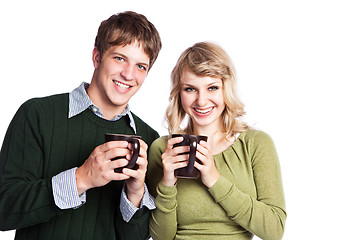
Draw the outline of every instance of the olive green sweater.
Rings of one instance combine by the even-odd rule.
[[[148,185],[150,193],[155,196],[157,208],[153,210],[150,220],[150,233],[154,240],[185,239],[223,240],[228,239],[236,240],[251,239],[254,234],[265,240],[276,239],[281,239],[283,234],[286,216],[284,199],[279,162],[274,145],[270,137],[263,132],[251,130],[241,134],[232,146],[223,152],[214,156],[215,164],[221,176],[217,182],[209,189],[201,183],[201,179],[178,179],[176,186],[170,187],[163,184],[161,180],[163,174],[161,156],[165,148],[167,137],[160,138],[151,145],[149,156]]]
[[[76,209],[61,210],[54,203],[51,181],[52,177],[65,170],[82,165],[96,146],[104,143],[104,133],[110,132],[115,133],[134,134],[125,116],[114,122],[99,118],[88,109],[78,115],[68,119],[69,94],[60,94],[43,98],[29,100],[21,106],[10,124],[3,143],[0,156],[0,230],[16,229],[16,239],[44,240],[69,239],[131,239],[146,239],[148,235],[148,222],[149,210],[145,208],[138,211],[128,223],[123,220],[119,208],[120,196],[124,181],[114,181],[102,187],[87,190],[86,204]],[[134,114],[133,115],[137,129],[137,135],[141,135],[144,141],[149,145],[158,137],[157,133]]]

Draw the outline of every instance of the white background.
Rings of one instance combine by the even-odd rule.
[[[90,81],[93,70],[91,54],[97,29],[101,21],[118,12],[131,10],[144,14],[157,28],[162,38],[163,48],[156,63],[150,72],[142,88],[131,101],[131,109],[163,135],[167,133],[163,125],[164,112],[168,102],[170,73],[178,57],[183,50],[198,41],[212,41],[221,45],[232,58],[237,70],[239,83],[239,94],[246,107],[248,123],[270,134],[275,142],[280,158],[288,215],[284,238],[288,240],[307,239],[353,239],[358,237],[360,207],[359,200],[359,147],[360,121],[359,112],[360,48],[360,8],[356,1],[343,0],[261,1],[213,1],[209,0],[155,1],[67,1],[32,1],[0,0],[0,97],[1,109],[0,138],[3,139],[7,126],[21,103],[30,98],[71,91],[83,81]],[[0,240],[13,239],[14,232],[0,232]]]

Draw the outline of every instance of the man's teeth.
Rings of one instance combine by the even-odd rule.
[[[203,109],[205,110],[197,109],[195,107],[195,111],[199,113],[204,114],[209,112],[214,108]]]
[[[115,84],[119,87],[123,89],[127,89],[131,87],[128,85],[123,84],[117,81],[114,81]]]

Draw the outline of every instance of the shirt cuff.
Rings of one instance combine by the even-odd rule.
[[[145,206],[146,207],[150,210],[152,210],[156,208],[155,202],[153,197],[150,194],[146,185],[145,183],[145,190],[144,195],[140,204],[140,208],[135,207],[128,199],[126,194],[125,187],[126,189],[125,183],[121,193],[120,204],[120,210],[122,214],[124,221],[129,222],[133,216],[136,212],[136,211]]]
[[[86,191],[80,195],[78,195],[75,172],[77,168],[73,168],[60,173],[52,178],[52,182],[53,194],[55,203],[60,209],[64,209],[77,208],[83,205],[86,201]]]

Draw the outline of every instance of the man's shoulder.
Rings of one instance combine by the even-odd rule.
[[[150,144],[156,139],[160,136],[159,135],[158,132],[149,125],[138,116],[135,113],[131,112],[132,115],[134,119],[138,135],[142,136],[147,143]]]
[[[139,128],[143,128],[147,130],[147,131],[156,132],[156,130],[155,130],[148,124],[144,121],[138,116],[133,112],[131,112],[132,115],[134,119],[135,123],[138,129]]]
[[[26,114],[33,113],[42,113],[53,112],[55,108],[58,112],[62,109],[67,112],[68,107],[68,93],[62,93],[60,94],[51,95],[49,96],[32,98],[24,102],[20,107],[18,111],[19,112],[25,112]]]
[[[59,104],[68,103],[69,95],[68,93],[59,93],[61,94],[48,95],[50,96],[32,98],[28,100],[23,104],[27,105],[31,105],[33,104],[42,105],[47,105],[51,104],[51,105],[55,104]]]

